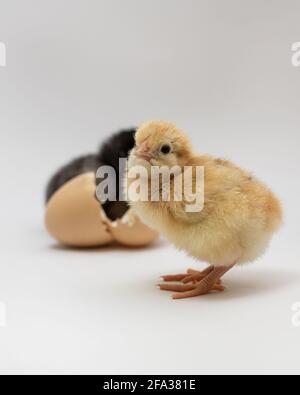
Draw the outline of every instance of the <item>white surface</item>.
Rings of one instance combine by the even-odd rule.
[[[150,249],[137,251],[111,248],[89,251],[71,251],[58,248],[39,230],[29,229],[22,236],[22,246],[9,245],[0,263],[6,274],[0,280],[0,298],[7,303],[8,320],[7,326],[0,329],[0,373],[72,373],[146,374],[263,373],[299,373],[300,359],[300,327],[293,327],[291,306],[296,301],[300,301],[299,287],[300,269],[288,264],[279,239],[271,252],[259,263],[250,267],[234,270],[225,278],[226,292],[183,301],[172,301],[169,292],[163,292],[155,287],[160,274],[180,272],[190,266],[199,266],[161,241]]]
[[[300,373],[300,328],[292,325],[292,305],[300,300],[299,181],[300,69],[291,66],[291,44],[300,40],[299,1],[262,1],[138,0],[84,1],[64,0],[34,1],[0,0],[0,41],[7,45],[7,68],[0,68],[0,161],[1,191],[0,220],[0,302],[6,304],[7,325],[0,327],[0,373],[187,373]],[[253,171],[270,185],[282,200],[285,210],[285,226],[276,236],[268,253],[252,266],[234,270],[225,277],[226,293],[173,302],[168,293],[161,292],[155,287],[160,274],[180,272],[190,266],[201,267],[167,244],[136,251],[110,248],[88,251],[60,249],[47,235],[43,227],[43,192],[47,178],[57,167],[76,155],[95,150],[95,146],[115,128],[134,125],[153,118],[172,120],[189,133],[197,150],[229,158]]]

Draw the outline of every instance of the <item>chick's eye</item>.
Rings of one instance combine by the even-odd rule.
[[[161,146],[160,151],[161,153],[165,154],[169,154],[171,152],[171,148],[170,145],[166,144],[165,144]]]

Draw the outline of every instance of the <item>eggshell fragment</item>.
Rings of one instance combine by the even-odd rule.
[[[57,240],[63,244],[75,247],[94,247],[108,244],[114,241],[130,246],[143,246],[149,244],[158,237],[158,233],[142,223],[140,220],[129,211],[120,219],[113,222],[106,216],[104,211],[95,196],[96,185],[95,180],[95,174],[91,172],[80,175],[74,178],[65,184],[52,196],[47,205],[45,217],[45,222],[48,232]]]
[[[153,241],[158,238],[158,233],[147,226],[140,221],[138,217],[131,215],[127,221],[128,214],[125,214],[123,218],[119,220],[113,222],[108,225],[112,234],[117,241],[122,244],[129,246],[135,247],[139,247],[147,245]]]
[[[45,221],[48,232],[57,240],[66,245],[82,247],[90,247],[102,245],[110,243],[113,238],[101,218],[99,204],[95,197],[95,177],[94,173],[86,173],[72,179],[61,187],[51,198],[47,205]]]

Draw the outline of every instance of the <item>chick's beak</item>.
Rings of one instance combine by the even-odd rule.
[[[137,146],[135,153],[137,157],[143,159],[147,161],[150,161],[153,157],[153,155],[149,152],[148,145],[147,147],[146,143],[143,143],[139,146]]]

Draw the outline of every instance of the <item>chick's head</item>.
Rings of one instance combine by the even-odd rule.
[[[177,166],[184,166],[192,155],[192,147],[186,135],[172,123],[158,121],[158,122],[152,121],[141,125],[137,131],[135,138],[136,144],[132,153],[136,159],[136,163],[142,161],[155,166],[166,166],[170,167]]]

